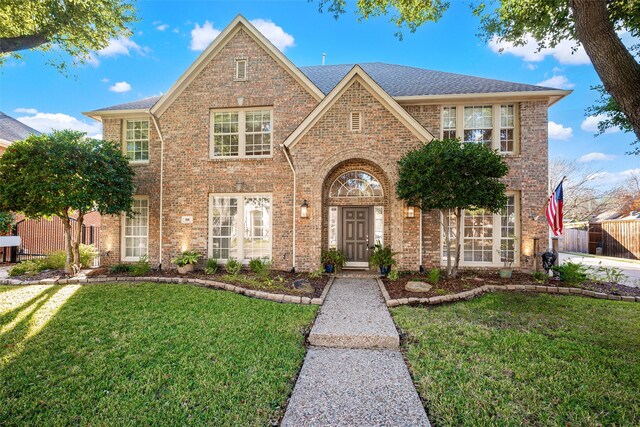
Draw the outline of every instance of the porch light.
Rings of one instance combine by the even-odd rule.
[[[306,199],[304,199],[302,205],[301,204],[300,214],[301,218],[308,218],[308,212],[309,206]]]
[[[240,181],[237,181],[235,184],[236,191],[241,192],[244,186],[244,182]]]
[[[413,206],[407,206],[406,209],[406,218],[415,218],[415,207]]]
[[[238,106],[243,106],[244,102],[244,96],[238,96],[237,98],[237,102]]]

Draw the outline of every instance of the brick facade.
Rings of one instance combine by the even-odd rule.
[[[152,264],[172,268],[171,260],[183,249],[197,250],[205,259],[209,251],[209,202],[211,194],[267,193],[272,195],[272,257],[275,268],[307,271],[319,267],[320,248],[327,247],[328,207],[340,205],[384,205],[384,240],[398,253],[399,269],[415,270],[421,265],[428,267],[440,264],[440,227],[437,213],[427,212],[415,218],[405,218],[405,205],[394,197],[397,175],[397,161],[408,151],[421,145],[418,138],[356,77],[336,101],[290,150],[291,160],[296,171],[297,193],[293,195],[293,174],[281,145],[320,102],[244,30],[240,30],[206,65],[157,119],[164,143],[162,238],[160,243],[160,173],[161,139],[149,115],[150,139],[150,159],[147,165],[136,165],[136,194],[149,196],[149,258]],[[543,218],[536,221],[531,217],[545,204],[547,167],[547,100],[520,102],[520,154],[506,158],[511,170],[506,180],[510,190],[520,192],[520,244],[523,254],[532,243],[532,237],[546,238],[546,225]],[[241,96],[242,108],[267,107],[272,109],[273,142],[272,157],[264,159],[210,159],[211,109],[238,109]],[[351,170],[360,170],[371,174],[381,182],[385,196],[372,200],[353,199],[333,200],[328,196],[329,185],[341,174]],[[120,262],[121,217],[103,217],[101,233],[104,264]],[[403,105],[403,108],[436,138],[440,137],[440,105]],[[123,139],[124,117],[103,118],[104,138],[119,141]],[[234,81],[234,61],[238,58],[248,58],[248,81]],[[349,114],[353,111],[363,112],[362,131],[349,131]],[[300,218],[300,205],[305,198],[309,204],[309,218]],[[523,255],[519,264],[524,268],[531,268],[531,258]],[[193,216],[193,224],[181,224],[181,216]],[[295,261],[293,235],[294,220],[296,226]],[[420,241],[420,221],[422,221],[422,241]]]

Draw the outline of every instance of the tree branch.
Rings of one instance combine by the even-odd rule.
[[[47,35],[43,34],[34,34],[32,35],[27,35],[15,37],[8,37],[0,38],[0,53],[8,53],[23,50],[31,49],[44,44],[50,41]]]

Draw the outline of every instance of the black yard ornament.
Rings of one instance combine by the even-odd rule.
[[[554,266],[557,257],[554,253],[550,251],[547,251],[542,254],[541,258],[542,258],[543,267],[547,273],[548,273],[550,269]]]

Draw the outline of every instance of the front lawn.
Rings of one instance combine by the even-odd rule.
[[[640,425],[640,304],[587,299],[579,297],[516,293],[494,293],[469,301],[432,308],[403,306],[391,310],[398,327],[405,333],[403,348],[418,390],[426,405],[430,419],[436,426],[465,425],[522,425],[547,426]]]
[[[312,323],[317,309],[313,306],[280,304],[188,285],[119,283],[90,285],[0,287],[0,425],[269,425],[280,418],[305,354],[304,332]]]

